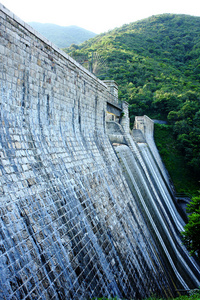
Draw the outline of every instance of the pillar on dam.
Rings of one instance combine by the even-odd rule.
[[[128,103],[124,101],[122,104],[122,113],[121,124],[126,134],[129,134],[130,132],[130,121],[128,107],[129,104]]]
[[[122,102],[119,100],[118,95],[118,87],[117,83],[113,80],[104,80],[103,82],[105,83],[108,88],[109,94],[108,93],[107,103],[106,118],[106,122],[114,121],[119,123],[121,119],[122,111]]]
[[[118,100],[118,87],[117,83],[113,80],[103,80],[103,82],[107,85],[110,92],[113,96],[114,99],[116,100],[113,100],[117,102]]]
[[[154,121],[149,118],[149,117],[145,115],[143,116],[136,116],[135,118],[134,129],[141,130],[146,140],[148,137],[152,137],[153,136],[154,128]]]

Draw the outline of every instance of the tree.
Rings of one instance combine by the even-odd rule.
[[[187,212],[191,213],[190,214],[188,223],[185,225],[184,230],[181,234],[182,234],[183,242],[185,244],[191,255],[197,255],[200,260],[200,212],[200,194],[199,196],[193,197],[190,203],[187,207]]]
[[[180,101],[175,92],[165,92],[165,91],[161,89],[162,90],[158,90],[154,93],[153,102],[154,107],[160,111],[161,112],[165,112],[163,113],[167,114],[171,111],[172,111],[178,107],[180,103]]]

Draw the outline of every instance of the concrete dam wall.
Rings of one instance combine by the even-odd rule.
[[[107,108],[112,102],[112,94],[107,85],[83,68],[71,58],[40,35],[0,4],[0,160],[0,299],[90,299],[101,296],[110,297],[116,296],[131,299],[140,299],[155,294],[165,297],[176,295],[177,290],[191,289],[199,286],[199,267],[182,245],[179,234],[184,224],[178,212],[168,183],[160,170],[158,163],[145,139],[141,142],[129,132],[127,104],[124,104],[124,115],[120,124],[116,122],[106,122]]]

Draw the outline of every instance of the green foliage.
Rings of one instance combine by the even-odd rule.
[[[198,254],[197,255],[200,260],[200,212],[200,194],[199,196],[193,197],[191,203],[187,206],[187,210],[189,214],[190,212],[189,218],[189,222],[185,225],[184,230],[182,233],[183,241],[183,242],[186,246],[192,255]]]
[[[185,168],[185,157],[182,152],[178,149],[177,145],[177,141],[173,133],[173,125],[155,124],[154,129],[154,136],[157,147],[164,163],[174,184],[177,193],[183,193],[190,196],[190,195],[197,196],[197,190],[200,189],[198,179],[194,173],[189,169]]]
[[[185,159],[185,164],[193,171],[198,178],[200,173],[200,87],[200,18],[186,15],[163,14],[155,16],[133,23],[127,24],[106,33],[98,35],[77,47],[79,48],[72,47],[66,50],[69,54],[89,68],[101,79],[113,79],[118,83],[119,89],[119,95],[121,99],[129,102],[129,106],[131,126],[133,126],[135,116],[145,114],[152,118],[168,120],[173,127],[174,136],[177,141],[176,146],[178,150],[182,152]],[[101,57],[98,61],[93,60],[94,55]],[[91,64],[96,66],[91,68]]]
[[[200,118],[199,120],[200,114],[200,103],[199,98],[195,99],[193,100],[186,100],[182,105],[180,109],[176,112],[172,111],[169,113],[168,118],[174,125],[173,130],[178,142],[178,149],[184,154],[187,165],[195,172],[196,176],[199,176],[200,172],[199,168],[200,164]],[[197,97],[199,95],[194,95]]]
[[[190,296],[186,296],[188,295],[181,296],[174,298],[169,298],[172,300],[172,299],[177,300],[199,300],[200,294],[198,293],[196,293]],[[155,297],[151,297],[146,299],[144,300],[163,300],[165,299]]]
[[[197,290],[191,290],[191,292],[189,296],[187,295],[181,296],[174,298],[169,298],[172,300],[172,299],[179,300],[199,300],[200,298],[200,293],[199,289],[195,289]],[[92,300],[122,300],[122,299],[117,297],[113,298],[108,298],[102,297],[104,298],[95,298]],[[153,297],[150,297],[143,300],[165,300],[162,298],[160,298],[152,296]],[[127,300],[125,299],[123,298],[123,300]],[[133,298],[132,300],[134,300]]]

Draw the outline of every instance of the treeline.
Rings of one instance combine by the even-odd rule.
[[[73,45],[65,50],[83,65],[94,73],[101,79],[113,79],[119,84],[119,97],[123,100],[129,102],[131,124],[132,126],[136,115],[147,115],[151,118],[168,120],[173,126],[174,135],[177,141],[177,148],[184,153],[187,165],[195,172],[196,176],[200,176],[200,65],[200,17],[196,17],[185,15],[164,14],[150,17],[150,18],[133,23],[127,24],[89,40],[79,46]]]

